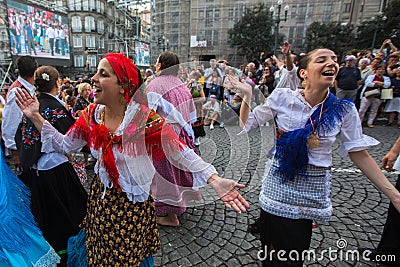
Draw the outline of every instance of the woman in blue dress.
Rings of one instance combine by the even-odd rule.
[[[37,226],[30,211],[30,190],[14,175],[5,162],[2,149],[0,149],[0,244],[0,267],[11,266],[54,266],[59,262],[60,258],[43,237],[41,232]]]

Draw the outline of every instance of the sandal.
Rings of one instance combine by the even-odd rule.
[[[394,123],[390,122],[384,125],[382,126],[386,127],[394,125],[392,124]]]

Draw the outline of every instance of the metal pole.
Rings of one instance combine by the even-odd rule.
[[[277,46],[279,34],[279,20],[277,20],[276,25],[275,31],[275,35],[274,50],[274,55],[276,55]]]
[[[274,55],[276,55],[277,45],[278,45],[279,31],[280,17],[281,7],[282,3],[278,3],[277,16],[277,17],[274,21],[276,22],[275,35],[274,49],[273,52],[274,50]]]

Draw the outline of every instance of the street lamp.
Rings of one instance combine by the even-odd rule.
[[[276,52],[279,35],[279,26],[281,21],[287,21],[288,11],[289,11],[289,7],[287,4],[284,8],[284,19],[281,19],[281,9],[283,1],[282,0],[278,0],[277,3],[278,6],[277,7],[276,17],[274,19],[274,14],[275,10],[274,6],[271,6],[269,10],[270,12],[271,18],[271,22],[276,24],[275,29],[275,36],[274,49],[273,51],[275,56]]]
[[[373,52],[374,47],[375,45],[377,32],[382,28],[384,23],[387,19],[387,17],[385,15],[383,16],[382,17],[380,13],[380,15],[378,15],[376,20],[373,38],[372,40],[371,51]],[[374,22],[375,21],[375,17],[371,17],[372,22]]]

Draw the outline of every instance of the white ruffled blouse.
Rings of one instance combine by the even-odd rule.
[[[290,131],[303,128],[310,116],[322,103],[311,107],[301,94],[302,89],[291,90],[288,88],[276,88],[268,98],[265,104],[257,107],[254,111],[249,113],[249,118],[244,128],[247,132],[275,118],[277,124],[280,130]],[[347,156],[349,152],[354,152],[364,150],[371,146],[379,144],[379,141],[362,133],[361,121],[355,106],[353,105],[350,111],[345,115],[341,124],[337,124],[331,132],[319,132],[320,140],[320,145],[315,148],[309,148],[309,164],[321,167],[330,167],[332,164],[332,152],[333,144],[338,136],[341,144],[340,155],[343,157]]]
[[[150,193],[150,188],[155,172],[150,156],[146,155],[134,157],[120,152],[115,144],[112,149],[119,174],[119,184],[123,192],[127,194],[128,199],[134,203],[147,201]],[[208,180],[212,174],[218,174],[213,165],[205,162],[190,148],[186,148],[182,151],[173,155],[167,155],[168,159],[174,164],[192,172],[193,176],[193,188],[197,190],[199,188],[206,185]],[[66,135],[62,135],[49,123],[45,121],[41,132],[42,146],[42,151],[48,153],[55,151],[69,154],[70,153],[80,151],[81,148],[86,145],[86,141],[82,139],[76,138],[77,134],[70,132]],[[98,151],[91,148],[92,155],[98,160],[94,169],[99,176],[101,181],[105,186],[105,190],[113,187],[103,162],[98,156],[102,156],[101,147]],[[121,136],[126,128],[132,120],[139,106],[137,103],[132,101],[125,112],[125,116],[121,124],[115,132],[116,136]],[[105,106],[103,105],[98,105],[94,113],[94,117],[97,123],[100,123],[101,114]]]

